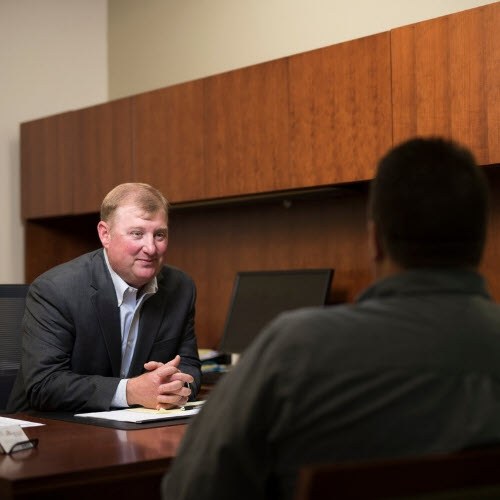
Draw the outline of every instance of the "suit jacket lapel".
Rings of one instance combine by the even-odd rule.
[[[121,360],[121,338],[120,313],[117,302],[115,289],[104,260],[103,250],[97,253],[92,261],[92,287],[95,289],[91,296],[91,301],[93,302],[102,334],[105,340],[106,345],[112,368],[112,374],[115,378],[120,376]]]

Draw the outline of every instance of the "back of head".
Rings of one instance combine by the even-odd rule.
[[[148,184],[142,183],[124,183],[115,187],[107,194],[102,203],[100,216],[102,221],[110,222],[118,207],[128,204],[135,205],[149,214],[163,210],[168,218],[168,202],[162,194],[162,193]]]
[[[451,141],[438,138],[416,138],[403,143],[391,150],[380,160],[376,177],[372,184],[369,205],[369,216],[377,227],[382,244],[389,257],[402,268],[445,267],[477,267],[481,259],[485,242],[488,213],[488,186],[483,172],[478,168],[472,155],[468,150]]]

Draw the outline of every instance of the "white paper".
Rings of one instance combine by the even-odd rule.
[[[22,427],[28,427],[41,426],[46,424],[31,422],[13,418],[4,417],[0,417],[0,427],[6,426],[17,425],[21,426]]]
[[[91,418],[95,418],[125,422],[137,423],[141,423],[158,420],[164,420],[180,418],[186,418],[194,415],[200,411],[203,401],[198,402],[188,403],[183,409],[161,410],[156,410],[144,408],[129,408],[117,410],[75,414],[74,417]]]
[[[210,360],[219,356],[223,354],[223,352],[221,351],[209,349],[198,349],[198,353],[200,360],[201,361],[205,361]]]

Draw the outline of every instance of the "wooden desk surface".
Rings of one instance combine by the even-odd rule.
[[[160,499],[160,482],[177,450],[186,428],[186,424],[129,431],[48,419],[19,414],[15,417],[30,421],[44,423],[44,426],[23,428],[29,438],[39,438],[38,449],[17,452],[11,455],[0,455],[0,499],[52,499],[63,498],[96,500],[100,498],[110,499],[110,495],[119,496],[120,500],[131,498]]]

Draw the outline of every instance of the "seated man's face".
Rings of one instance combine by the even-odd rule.
[[[168,243],[168,231],[166,214],[163,210],[153,213],[148,213],[132,204],[119,207],[109,223],[101,221],[99,225],[99,234],[102,243],[107,252],[109,262],[114,271],[127,283],[136,288],[140,288],[158,274],[163,265]]]

